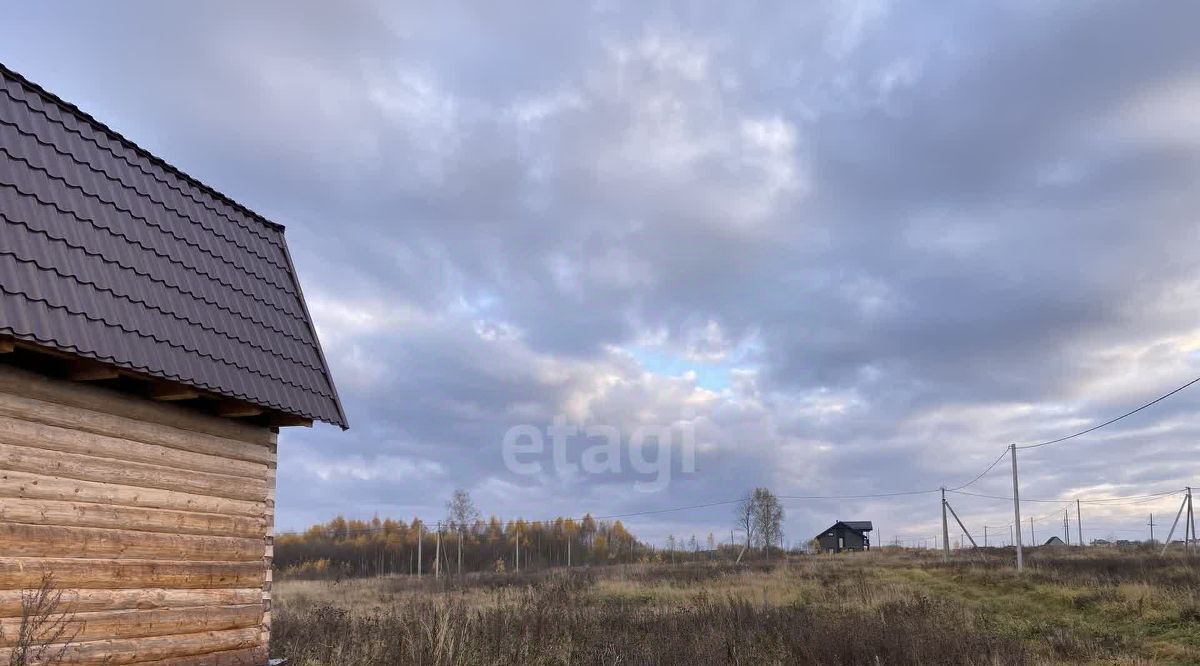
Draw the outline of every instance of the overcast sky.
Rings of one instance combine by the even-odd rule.
[[[485,513],[540,518],[563,514],[617,514],[729,500],[760,484],[786,495],[872,494],[960,485],[981,472],[1011,442],[1032,443],[1092,426],[1200,375],[1200,39],[1200,4],[1128,2],[944,2],[596,3],[204,3],[20,3],[7,6],[0,27],[0,61],[88,111],[141,145],[288,229],[287,238],[352,428],[291,429],[281,436],[277,527],[293,529],[336,515],[440,518],[453,488],[468,488]],[[1033,498],[1124,497],[1200,484],[1200,387],[1095,434],[1022,454],[1022,495]],[[667,487],[649,493],[626,461],[620,473],[519,473],[505,466],[500,443],[513,425],[547,428],[556,414],[573,424],[617,427],[626,439],[641,424],[696,431],[696,472],[678,468]],[[885,541],[941,530],[936,494],[869,500],[785,501],[787,539],[802,540],[838,518],[874,520]],[[667,534],[728,537],[732,511],[720,506],[628,519],[634,532],[660,542]],[[1175,513],[1177,497],[1146,504],[1084,507],[1086,537],[1142,535],[1148,512]],[[973,529],[1010,523],[1012,502],[964,496],[951,499]],[[969,489],[1003,497],[1012,491],[1007,461]],[[1030,504],[1025,515],[1054,512],[1057,504]],[[1059,518],[1044,518],[1037,533],[1049,536]]]

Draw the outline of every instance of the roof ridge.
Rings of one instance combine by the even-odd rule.
[[[222,193],[151,152],[78,107],[46,89],[0,62],[0,74],[16,81],[55,105],[68,111],[73,115],[92,125],[115,140],[127,146],[146,159],[196,187],[213,197],[231,206],[267,227],[281,232],[285,230],[285,226],[268,219],[232,198]]]

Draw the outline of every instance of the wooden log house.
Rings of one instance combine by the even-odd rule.
[[[347,423],[289,258],[283,229],[157,158],[72,105],[0,65],[0,663],[8,663],[23,620],[22,594],[49,580],[61,593],[63,664],[267,664],[270,623],[272,537],[278,428],[322,421],[346,428]]]

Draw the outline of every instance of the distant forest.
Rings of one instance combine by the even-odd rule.
[[[481,571],[503,571],[591,563],[632,562],[650,553],[619,522],[596,521],[589,514],[579,520],[560,518],[550,521],[501,520],[495,516],[485,521],[466,491],[456,490],[446,505],[447,517],[432,526],[414,518],[410,523],[395,519],[348,520],[340,516],[326,523],[312,526],[301,534],[280,534],[275,538],[274,565],[283,577],[304,578],[327,578],[395,574],[454,574]]]
[[[400,574],[453,574],[475,572],[500,572],[575,565],[630,563],[660,561],[679,562],[720,557],[740,560],[757,548],[760,556],[768,556],[782,539],[781,523],[783,512],[778,500],[764,487],[749,493],[735,507],[736,530],[745,535],[744,543],[719,544],[711,532],[706,539],[667,537],[664,549],[640,541],[619,521],[597,520],[586,514],[582,519],[560,517],[551,521],[502,520],[494,516],[484,521],[467,492],[458,489],[446,504],[447,518],[431,525],[416,518],[409,522],[392,519],[355,520],[338,517],[298,533],[279,533],[274,540],[274,566],[283,578],[332,578]]]
[[[620,522],[598,521],[586,516],[580,520],[559,518],[551,522],[531,522],[522,520],[476,519],[468,523],[444,521],[439,525],[426,525],[416,518],[410,522],[376,517],[368,521],[338,517],[297,534],[280,534],[275,538],[274,565],[284,578],[327,578],[395,574],[434,574],[439,565],[443,574],[483,571],[510,571],[519,569],[538,568],[571,564],[594,564],[637,561],[654,557],[653,551],[639,543]]]

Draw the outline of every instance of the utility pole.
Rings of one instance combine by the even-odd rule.
[[[1153,515],[1151,512],[1148,525],[1150,530],[1150,542],[1152,545],[1155,541],[1154,536],[1154,528],[1155,524],[1153,519]]]
[[[519,525],[515,530],[516,534],[515,547],[514,571],[519,573],[520,561],[520,538]]]
[[[1081,506],[1080,500],[1077,498],[1076,502],[1077,506],[1077,529],[1079,544],[1081,547],[1085,545],[1082,533]]]
[[[986,548],[988,545],[988,538],[987,525],[985,524],[983,528],[984,530],[984,547]]]
[[[1188,518],[1191,531],[1191,538],[1189,552],[1197,546],[1197,538],[1194,514],[1192,500],[1192,490],[1190,486],[1186,488],[1188,505]]]
[[[949,541],[947,515],[947,507],[945,495],[945,488],[941,487],[941,507],[943,550],[943,560],[948,562],[949,556]]]
[[[1036,547],[1036,538],[1034,524],[1034,519],[1031,515],[1030,519],[1031,541],[1031,545]]]
[[[418,522],[418,533],[417,566],[417,574],[419,580],[422,575],[422,553],[423,531],[423,523]]]
[[[1064,543],[1069,546],[1070,545],[1069,526],[1069,521],[1068,510],[1064,507],[1064,520],[1063,524],[1064,534]]]
[[[571,561],[571,539],[568,534],[567,543],[567,565],[569,569],[572,566]]]
[[[1015,535],[1017,571],[1023,571],[1023,553],[1022,544],[1020,536],[1020,515],[1019,494],[1018,471],[1016,448],[1015,443],[1010,445],[1012,468],[1013,479],[1014,523],[1016,527],[1014,531]]]
[[[440,579],[440,564],[441,560],[440,557],[441,543],[442,525],[440,521],[437,524],[435,556],[435,579]]]
[[[1192,501],[1191,486],[1185,488],[1185,494],[1186,512],[1184,528],[1184,545],[1185,553],[1191,553],[1196,539]]]

